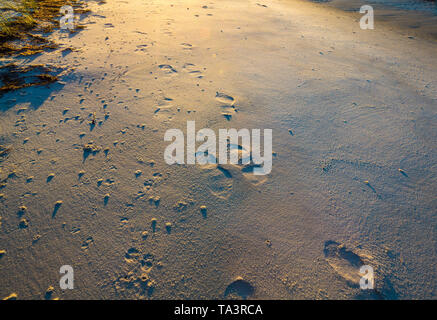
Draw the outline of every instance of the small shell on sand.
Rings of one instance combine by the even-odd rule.
[[[63,201],[62,200],[58,200],[57,202],[56,200],[55,206],[58,207],[62,205],[63,203]]]
[[[200,211],[203,213],[205,213],[207,211],[207,207],[205,205],[201,205],[200,207]]]
[[[2,257],[6,254],[6,250],[0,250],[0,257]]]
[[[146,239],[147,238],[149,234],[148,231],[144,231],[141,233],[141,237],[144,239]]]
[[[23,205],[19,207],[19,209],[22,213],[23,212],[27,211],[27,207]]]

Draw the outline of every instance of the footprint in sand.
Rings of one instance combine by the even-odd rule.
[[[153,115],[154,118],[161,121],[168,121],[172,119],[176,114],[176,113],[171,105],[165,104],[161,105],[160,105],[155,108]]]
[[[215,99],[221,103],[231,106],[234,105],[235,101],[235,99],[231,96],[228,95],[224,93],[216,92],[216,96]]]
[[[167,74],[173,74],[177,73],[177,70],[172,67],[171,65],[166,64],[162,64],[158,66],[161,70],[162,70]]]
[[[133,247],[128,249],[125,255],[125,261],[128,263],[132,263],[136,261],[140,256],[140,251],[137,249]]]
[[[330,240],[325,242],[324,251],[325,258],[329,265],[343,278],[352,286],[358,286],[360,279],[362,276],[359,271],[361,266],[365,265],[365,264],[360,256],[352,251],[347,249],[344,245],[334,241]]]
[[[238,160],[238,164],[234,165],[223,165],[222,168],[227,168],[227,171],[234,172],[234,176],[242,176],[249,182],[253,185],[256,186],[260,185],[266,181],[267,177],[264,175],[254,175],[254,169],[261,166],[253,163],[252,158],[253,149],[249,149],[249,150],[238,144],[234,144],[228,143],[228,151],[231,156],[236,156]]]
[[[188,74],[192,76],[200,79],[203,78],[202,73],[194,64],[190,63],[185,63],[182,68],[184,69],[182,70],[188,73]]]
[[[244,300],[254,295],[255,291],[255,290],[254,286],[247,281],[240,277],[239,277],[234,281],[228,285],[224,293],[224,297],[230,299],[235,299],[239,300],[242,299]]]
[[[224,93],[218,92],[216,92],[216,94],[215,99],[220,103],[220,107],[222,110],[222,114],[225,119],[229,121],[233,118],[232,117],[237,111],[235,104],[235,98],[231,96]]]
[[[256,188],[267,181],[267,175],[254,175],[254,169],[261,166],[253,163],[252,158],[252,154],[253,150],[248,150],[239,144],[232,144],[228,142],[228,152],[230,156],[236,156],[238,160],[237,164],[207,164],[199,167],[205,175],[208,182],[208,187],[213,195],[222,199],[228,199],[233,192],[246,192],[250,190],[260,191]],[[218,162],[214,155],[208,154],[209,162]],[[197,152],[196,156],[200,154]]]
[[[192,50],[193,46],[191,44],[187,43],[181,43],[182,49],[185,50]]]
[[[94,241],[92,237],[88,237],[82,244],[81,249],[86,251],[89,247]]]

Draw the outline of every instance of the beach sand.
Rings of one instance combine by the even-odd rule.
[[[0,97],[0,144],[6,147],[0,161],[0,298],[16,293],[18,299],[212,299],[232,298],[271,299],[434,299],[437,295],[437,205],[436,198],[437,42],[375,21],[375,30],[360,30],[359,14],[295,0],[169,1],[109,0],[105,3],[89,3],[90,13],[80,20],[87,28],[74,34],[56,31],[50,36],[61,48],[36,56],[20,58],[19,63],[41,64],[59,70],[60,82],[12,91]],[[187,120],[196,120],[196,128],[256,128],[273,130],[273,166],[270,175],[255,176],[240,165],[167,165],[164,160],[164,132],[172,127],[185,131]],[[359,290],[359,268],[363,265],[375,268],[375,290]],[[59,289],[60,266],[71,265],[74,270],[74,290]]]

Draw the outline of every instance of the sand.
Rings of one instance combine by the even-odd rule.
[[[432,299],[437,297],[436,158],[437,42],[377,23],[375,30],[360,30],[358,13],[347,13],[318,4],[289,0],[176,1],[109,0],[105,3],[89,2],[91,13],[81,19],[86,29],[71,35],[57,31],[50,36],[61,48],[44,54],[20,59],[19,63],[41,64],[59,71],[60,82],[11,92],[0,97],[0,144],[9,148],[0,158],[0,298],[32,299],[212,299],[233,298],[268,299]],[[242,165],[167,165],[164,160],[164,132],[170,128],[185,129],[187,120],[195,120],[197,128],[273,128],[273,166],[270,175],[256,177]],[[357,273],[362,264],[374,267],[376,291],[359,290]],[[74,290],[60,290],[60,266],[71,265],[74,270]]]

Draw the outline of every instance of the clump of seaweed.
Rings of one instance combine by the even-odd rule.
[[[84,0],[22,0],[18,1],[0,0],[0,57],[5,56],[17,55],[26,56],[36,54],[50,49],[54,49],[58,46],[46,37],[46,34],[52,32],[59,24],[60,8],[65,5],[70,5],[73,7],[75,14],[81,14],[87,12]],[[76,32],[84,27],[81,25],[76,25],[75,29],[69,32]]]
[[[9,91],[39,85],[46,85],[54,82],[58,79],[56,75],[59,71],[55,68],[45,66],[41,65],[32,65],[22,66],[12,63],[0,67],[0,97],[5,93]]]

